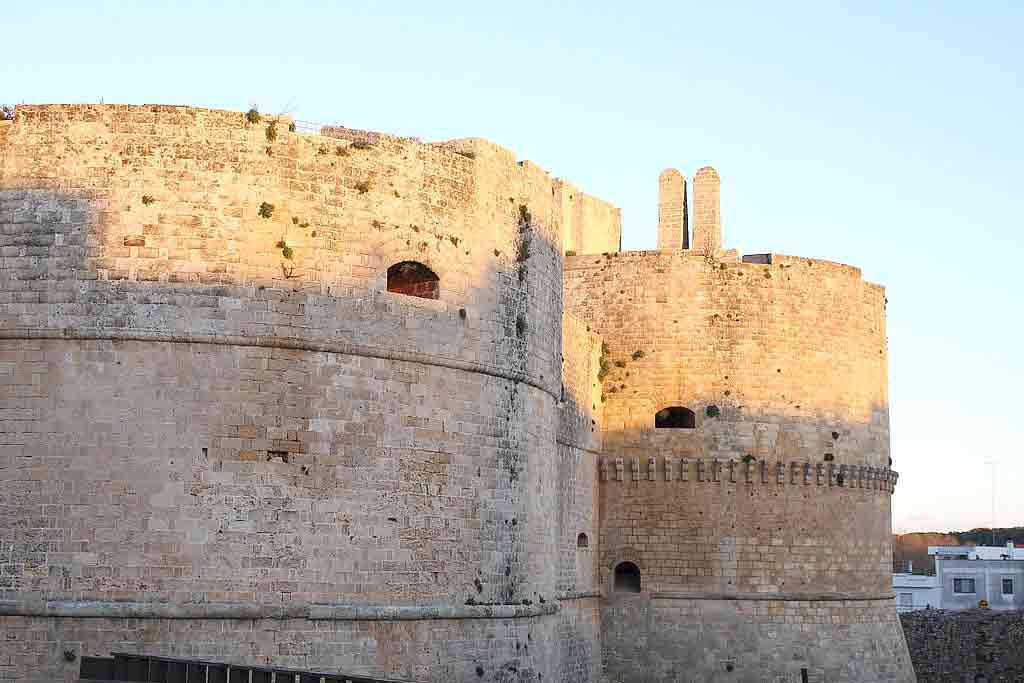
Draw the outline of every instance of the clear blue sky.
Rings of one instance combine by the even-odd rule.
[[[893,458],[902,476],[893,502],[895,530],[960,529],[990,524],[990,478],[985,460],[998,460],[997,525],[1024,524],[1024,403],[1017,401],[1024,386],[1022,223],[1024,212],[1024,6],[1020,3],[854,3],[762,3],[749,7],[688,7],[681,3],[589,3],[552,8],[533,3],[75,2],[5,1],[0,102],[164,103],[293,113],[299,119],[369,128],[429,139],[486,136],[623,208],[626,250],[655,247],[656,177],[662,167],[677,166],[689,177],[700,165],[714,164],[722,175],[725,242],[743,252],[773,251],[859,264],[867,278],[888,286]]]

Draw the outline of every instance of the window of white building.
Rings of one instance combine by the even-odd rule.
[[[1013,579],[1009,578],[1003,578],[1002,581],[1002,595],[1013,595],[1014,592]]]
[[[953,578],[953,592],[958,593],[971,594],[975,593],[975,579],[971,578]]]

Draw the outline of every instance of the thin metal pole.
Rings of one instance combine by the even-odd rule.
[[[997,461],[986,461],[986,464],[991,467],[991,526],[992,546],[996,546],[996,541],[995,522],[996,518],[995,509],[996,483],[996,469]]]

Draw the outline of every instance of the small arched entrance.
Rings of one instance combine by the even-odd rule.
[[[626,561],[618,563],[614,570],[613,588],[614,592],[633,593],[640,593],[642,588],[641,573],[637,565],[632,562]]]

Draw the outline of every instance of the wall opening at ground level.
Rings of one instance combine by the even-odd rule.
[[[614,591],[618,592],[637,593],[641,592],[641,574],[639,569],[633,562],[620,562],[615,568],[614,575]]]

